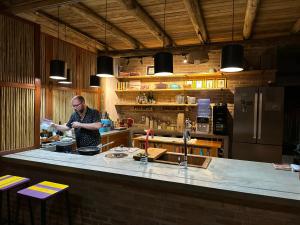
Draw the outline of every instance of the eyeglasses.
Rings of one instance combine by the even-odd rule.
[[[81,105],[82,103],[83,102],[80,103],[76,105],[72,105],[73,108],[75,108]]]

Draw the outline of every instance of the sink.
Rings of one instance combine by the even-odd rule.
[[[188,154],[188,159],[187,157],[188,165],[188,166],[193,167],[203,168],[206,169],[211,161],[212,158],[210,157],[195,155]],[[181,153],[166,152],[165,154],[154,160],[154,162],[171,164],[178,165],[180,161],[181,163],[183,160],[183,154]]]

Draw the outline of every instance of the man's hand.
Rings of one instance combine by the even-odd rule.
[[[73,122],[72,124],[72,128],[81,128],[82,126],[83,125],[79,122]]]

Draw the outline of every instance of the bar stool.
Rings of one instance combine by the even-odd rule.
[[[9,194],[10,190],[24,184],[28,184],[28,183],[30,179],[28,178],[10,175],[0,176],[0,225],[5,224],[3,223],[2,222],[2,203],[3,193],[6,192],[7,196],[7,221],[8,225],[12,224],[11,223],[10,206],[10,198]]]
[[[17,197],[17,204],[16,223],[17,225],[19,215],[20,199],[20,197],[24,197],[29,199],[29,203],[31,199],[36,199],[40,201],[41,205],[41,225],[46,225],[46,201],[60,193],[64,193],[65,195],[66,200],[67,210],[69,225],[72,225],[71,214],[70,204],[68,191],[69,187],[68,185],[51,182],[47,181],[44,181],[29,187],[21,190],[17,192],[18,196]],[[31,203],[30,206],[30,214],[31,224],[34,225],[33,212],[32,213]]]

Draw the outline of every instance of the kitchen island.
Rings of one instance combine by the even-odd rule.
[[[35,182],[47,180],[68,184],[72,187],[70,188],[74,224],[126,224],[130,225],[141,224],[174,224],[179,225],[202,224],[257,224],[261,225],[268,224],[277,225],[298,224],[300,220],[300,181],[297,173],[275,170],[271,164],[218,158],[213,158],[207,169],[192,168],[182,169],[175,165],[155,163],[142,164],[132,159],[132,153],[128,153],[127,157],[118,159],[105,157],[106,152],[93,157],[37,150],[24,152],[8,155],[1,158],[0,168],[3,173],[30,177]],[[49,218],[51,224],[65,224],[62,210],[50,211],[56,215]]]

